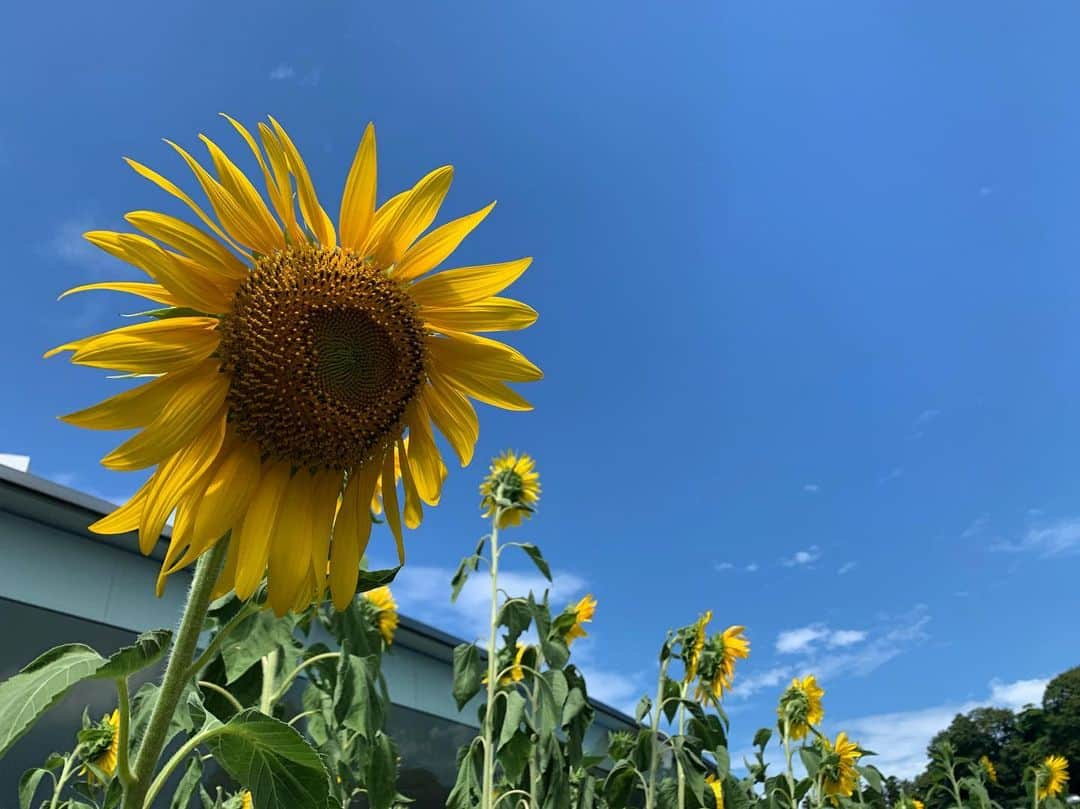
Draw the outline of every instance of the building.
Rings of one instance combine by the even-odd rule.
[[[105,655],[130,642],[136,633],[150,629],[176,625],[186,584],[179,580],[169,586],[161,599],[154,596],[153,585],[166,544],[162,541],[150,558],[141,555],[133,538],[92,535],[85,527],[113,508],[112,504],[0,463],[0,625],[4,628],[5,650],[0,660],[0,682],[46,650],[62,643],[84,642]],[[461,640],[402,615],[392,652],[383,663],[393,705],[389,729],[403,756],[398,789],[416,799],[415,809],[441,809],[456,776],[455,755],[458,747],[476,735],[476,709],[469,705],[459,713],[450,694],[452,649]],[[39,765],[51,752],[70,750],[84,705],[90,705],[91,716],[97,718],[115,706],[115,689],[109,682],[85,682],[76,687],[0,760],[0,794],[13,798],[18,779],[26,768]],[[594,700],[596,712],[590,748],[601,752],[608,731],[631,727],[631,718]]]

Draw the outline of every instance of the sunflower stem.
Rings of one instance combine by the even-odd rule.
[[[184,690],[190,682],[187,675],[210,604],[212,592],[226,555],[228,540],[223,538],[199,558],[184,609],[160,686],[158,696],[136,757],[132,782],[125,786],[122,809],[142,809],[150,781],[165,744],[168,728]]]
[[[186,677],[189,681],[195,679],[212,660],[226,639],[241,621],[258,611],[259,606],[251,601],[247,601],[226,624],[221,627],[211,640],[206,648],[194,661],[189,668]]]
[[[793,760],[790,742],[790,720],[785,711],[785,715],[783,723],[783,735],[782,739],[786,763],[786,778],[790,795],[790,803],[791,809],[796,809],[798,802],[796,798],[796,788],[793,773]]]
[[[131,770],[129,761],[130,727],[130,702],[128,682],[126,677],[117,677],[116,682],[118,694],[119,728],[117,759],[117,775],[125,787],[129,787],[134,781],[134,776]]]
[[[685,800],[686,776],[682,763],[676,757],[677,777],[677,806],[682,807],[686,806]],[[678,735],[683,737],[685,730],[685,701],[689,685],[689,680],[684,679],[681,690],[680,701],[678,707]]]
[[[668,659],[664,658],[660,665],[651,729],[653,737],[645,798],[645,809],[654,809],[655,803],[656,784],[660,750],[659,728],[662,708],[664,700],[664,688],[668,663]]]
[[[503,507],[497,507],[492,518],[492,529],[490,537],[491,562],[489,568],[489,574],[491,585],[491,600],[489,618],[488,668],[486,702],[483,730],[484,738],[484,760],[481,802],[482,809],[494,809],[494,763],[493,710],[497,684],[497,646],[498,594],[498,564],[499,560],[498,531],[499,519],[503,511]]]
[[[292,683],[306,667],[320,661],[331,659],[336,659],[341,657],[341,653],[337,652],[326,652],[311,657],[301,663],[291,672],[287,675],[281,684],[271,697],[270,706],[271,707],[284,697]]]
[[[65,763],[60,776],[55,785],[53,795],[49,805],[49,809],[57,809],[61,794],[63,789],[71,775],[73,765],[81,753],[82,747],[79,744],[65,760]]]
[[[266,715],[270,716],[277,699],[277,693],[275,689],[275,675],[279,658],[279,652],[276,648],[261,658],[262,680],[259,711]]]

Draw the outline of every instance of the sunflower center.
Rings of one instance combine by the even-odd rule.
[[[400,434],[406,410],[423,386],[425,357],[424,328],[415,304],[403,288],[376,267],[350,252],[303,246],[260,257],[235,296],[232,312],[222,318],[221,364],[232,377],[228,397],[231,423],[240,435],[256,442],[266,454],[299,467],[349,468],[367,461]]]

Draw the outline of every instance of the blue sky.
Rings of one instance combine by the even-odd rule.
[[[1075,5],[970,2],[903,4],[858,1],[822,4],[390,3],[135,4],[12,7],[3,36],[0,141],[5,290],[0,351],[9,394],[0,398],[0,451],[31,455],[32,471],[114,499],[134,491],[139,480],[96,466],[116,439],[66,427],[53,419],[116,388],[97,372],[39,358],[53,344],[113,325],[130,302],[107,296],[54,302],[63,288],[120,274],[120,266],[80,243],[83,229],[120,227],[126,210],[174,208],[119,160],[128,154],[192,186],[161,136],[195,149],[200,130],[241,154],[220,110],[249,123],[273,113],[299,142],[325,198],[335,199],[366,120],[378,125],[383,197],[445,161],[458,167],[445,215],[462,215],[497,197],[499,206],[460,253],[461,264],[536,256],[514,292],[542,313],[537,326],[513,339],[548,375],[527,391],[537,410],[520,415],[484,409],[476,464],[451,473],[443,503],[409,540],[410,567],[398,587],[406,611],[456,632],[474,632],[477,597],[451,612],[444,606],[449,572],[482,530],[474,496],[485,458],[510,445],[537,454],[545,492],[541,513],[521,536],[540,542],[560,576],[557,598],[593,591],[601,602],[591,638],[577,647],[598,695],[624,708],[652,683],[656,648],[666,629],[713,608],[717,624],[746,623],[754,648],[731,703],[737,741],[768,721],[781,682],[802,670],[822,673],[830,729],[849,728],[871,748],[893,750],[884,767],[905,773],[917,767],[925,739],[959,708],[1039,697],[1040,680],[1076,663],[1075,585],[1080,551],[1078,316],[1080,108],[1076,103]],[[527,588],[535,580],[524,566],[513,584]],[[390,559],[386,536],[373,557]]]

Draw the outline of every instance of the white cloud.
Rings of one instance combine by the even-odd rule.
[[[841,648],[857,644],[866,639],[867,635],[866,631],[856,630],[835,630],[827,639],[827,645],[834,648]]]
[[[721,572],[732,569],[734,568],[734,564],[729,562],[721,562],[717,563],[714,563],[714,571]]]
[[[746,573],[747,572],[753,573],[756,572],[761,568],[757,562],[752,562],[745,566]]]
[[[1047,558],[1074,553],[1080,550],[1080,517],[1067,517],[1050,524],[1030,528],[1020,540],[1014,541],[999,540],[991,544],[989,549],[993,551],[1014,552],[1033,552],[1040,558]]]
[[[931,408],[922,411],[912,424],[908,437],[909,440],[916,440],[921,439],[924,435],[924,429],[941,415],[941,411],[936,409]]]
[[[807,654],[814,651],[820,640],[827,648],[842,648],[854,645],[866,639],[867,635],[866,631],[846,629],[834,630],[821,623],[795,629],[782,631],[778,635],[775,645],[776,651],[781,654]]]
[[[281,81],[291,79],[296,75],[295,70],[291,65],[284,63],[277,65],[269,74],[270,80]]]
[[[837,571],[838,575],[844,575],[852,571],[857,565],[853,560],[842,565]]]
[[[792,557],[782,560],[783,565],[789,567],[808,565],[818,560],[821,556],[821,551],[817,545],[812,545],[807,549],[797,551]]]
[[[804,492],[811,493],[816,493],[820,491],[820,486],[815,483],[808,483],[804,484],[802,488]]]
[[[1005,707],[1015,710],[1030,702],[1038,704],[1049,679],[1030,679],[1007,683],[993,681],[990,685],[990,694],[988,699],[935,706],[911,711],[879,714],[848,720],[840,723],[861,746],[879,752],[872,762],[884,772],[902,778],[912,777],[922,771],[926,764],[926,748],[932,737],[949,725],[956,715],[984,706]]]
[[[885,474],[879,478],[878,483],[879,485],[883,485],[902,477],[904,473],[904,468],[898,466],[892,468]]]

